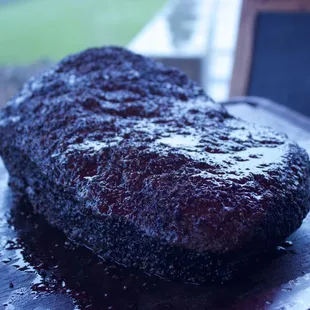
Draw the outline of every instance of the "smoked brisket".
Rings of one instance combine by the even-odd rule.
[[[88,50],[65,58],[58,65],[38,77],[30,79],[0,113],[0,153],[10,174],[10,184],[14,190],[26,195],[37,213],[43,214],[51,224],[59,228],[71,239],[91,249],[106,259],[173,280],[202,283],[208,281],[229,279],[247,264],[253,263],[264,252],[275,246],[299,227],[309,210],[309,159],[307,153],[283,134],[231,117],[223,106],[213,102],[198,85],[176,69],[165,66],[121,48],[108,47]]]

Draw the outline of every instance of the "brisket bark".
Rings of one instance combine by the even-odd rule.
[[[309,209],[309,161],[307,153],[282,134],[234,118],[221,106],[213,102],[196,83],[190,80],[181,72],[120,48],[108,47],[89,50],[67,57],[49,71],[28,81],[18,95],[11,99],[0,113],[0,153],[10,174],[10,184],[16,190],[26,195],[36,211],[45,216],[50,223],[63,231],[71,239],[90,248],[106,259],[170,279],[201,283],[212,280],[228,280],[245,264],[253,262],[263,253],[288,236],[300,226]]]

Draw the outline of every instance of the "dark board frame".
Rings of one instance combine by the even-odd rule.
[[[295,13],[306,12],[310,13],[310,0],[243,0],[237,43],[235,57],[234,65],[230,87],[230,97],[241,96],[246,96],[248,91],[249,79],[251,74],[251,70],[253,55],[254,38],[256,21],[259,14],[263,12],[270,12],[274,13],[278,12]]]

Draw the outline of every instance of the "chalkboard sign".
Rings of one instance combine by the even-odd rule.
[[[242,9],[234,67],[230,91],[230,96],[257,96],[270,99],[310,117],[310,0],[244,0]]]
[[[247,95],[265,97],[287,106],[303,114],[310,116],[310,14],[306,13],[271,13],[265,12],[259,14],[257,18],[256,24],[252,63],[248,87]]]

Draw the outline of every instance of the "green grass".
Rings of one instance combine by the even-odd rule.
[[[167,0],[22,0],[9,5],[0,5],[0,64],[19,64],[30,63],[42,58],[58,59],[66,55],[92,46],[115,45],[126,45],[164,4]]]

